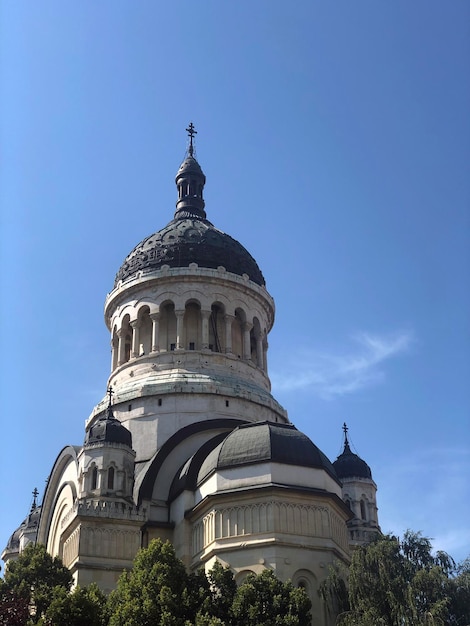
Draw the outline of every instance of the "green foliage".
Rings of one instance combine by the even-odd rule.
[[[319,591],[330,615],[336,616],[341,614],[350,610],[349,597],[347,582],[349,574],[348,568],[341,562],[337,561],[328,567],[328,577],[321,583]]]
[[[106,607],[106,596],[98,587],[94,582],[86,588],[76,587],[71,593],[64,587],[55,587],[53,600],[46,611],[44,620],[45,626],[106,626],[108,623],[108,617]]]
[[[328,579],[322,586],[322,595],[337,618],[337,625],[374,626],[379,624],[390,626],[423,626],[429,624],[436,626],[446,625],[465,626],[470,623],[470,567],[462,566],[455,577],[456,567],[452,558],[443,552],[432,553],[431,541],[419,533],[407,531],[402,540],[392,536],[385,536],[367,546],[354,550],[348,578],[349,586],[349,607],[342,602],[344,589],[337,578],[346,580],[346,576],[337,570],[330,571]]]
[[[173,626],[184,625],[186,620],[192,618],[191,611],[193,604],[193,597],[188,593],[188,589],[194,581],[189,581],[183,564],[176,556],[173,546],[168,542],[164,543],[160,540],[153,540],[148,548],[140,550],[135,558],[134,565],[131,571],[123,573],[118,582],[116,590],[110,594],[108,605],[110,612],[110,626]]]
[[[233,601],[232,610],[235,624],[251,626],[263,625],[268,626],[305,626],[311,624],[310,615],[311,604],[303,589],[296,588],[289,582],[284,583],[277,579],[271,570],[264,570],[260,575],[249,575],[237,590]]]
[[[268,569],[258,576],[250,575],[238,589],[231,570],[216,563],[207,576],[201,571],[188,575],[181,561],[176,558],[173,546],[154,539],[147,549],[140,550],[135,560],[133,569],[120,577],[117,588],[107,600],[110,613],[109,626],[248,626],[252,625],[301,626],[310,624],[310,603],[303,590],[294,588],[290,583],[282,583]]]
[[[72,576],[69,570],[64,566],[59,558],[50,556],[44,546],[29,544],[22,553],[17,560],[9,562],[6,569],[4,581],[2,587],[5,592],[10,592],[28,604],[32,608],[31,624],[38,624],[53,600],[54,588],[58,586],[68,591],[72,584]]]

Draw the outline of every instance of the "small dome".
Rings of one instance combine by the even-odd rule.
[[[9,538],[5,551],[14,551],[19,550],[20,546],[20,540],[22,536],[25,532],[29,532],[37,530],[39,523],[40,516],[41,512],[41,506],[36,506],[23,521],[20,525]]]
[[[367,463],[351,451],[349,444],[346,439],[343,453],[333,462],[333,465],[339,478],[350,478],[354,477],[372,479],[372,475],[371,470]]]
[[[213,472],[223,468],[227,468],[270,461],[276,463],[305,467],[325,469],[336,481],[337,476],[333,466],[329,460],[309,438],[290,424],[280,424],[269,422],[261,422],[240,426],[226,437],[223,442],[210,453],[201,467],[198,478],[198,483]]]
[[[85,445],[100,443],[116,443],[125,445],[132,449],[132,437],[131,432],[120,423],[114,416],[110,407],[109,406],[104,417],[100,417],[91,427],[86,434],[85,441]]]
[[[181,175],[190,173],[198,175],[203,177],[205,183],[205,176],[203,172],[201,167],[196,159],[192,156],[188,155],[181,164],[176,175],[176,182]]]

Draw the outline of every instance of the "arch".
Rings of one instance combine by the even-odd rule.
[[[246,315],[243,309],[237,308],[235,312],[234,318],[232,322],[232,352],[240,358],[243,358],[243,328],[246,321]]]
[[[196,300],[191,298],[185,305],[185,311],[183,325],[183,348],[190,350],[199,350],[201,347],[201,304]]]
[[[257,574],[253,571],[248,569],[238,572],[235,576],[235,581],[237,585],[238,586],[239,586],[244,583],[248,576]]]
[[[224,322],[225,306],[220,303],[216,302],[211,305],[211,312],[209,320],[209,349],[215,352],[221,352],[225,350],[226,341],[225,338],[225,326]]]
[[[367,516],[367,502],[365,496],[363,496],[360,501],[360,505],[361,517],[362,520],[367,521],[368,517]]]
[[[130,358],[131,354],[132,342],[132,328],[130,325],[130,315],[126,314],[123,318],[121,323],[120,334],[120,351],[118,364],[122,364],[128,362]]]
[[[292,577],[292,582],[295,587],[302,588],[312,603],[312,615],[321,615],[321,600],[318,592],[319,588],[317,577],[315,575],[312,571],[305,569],[298,569]]]
[[[97,467],[94,463],[91,468],[90,489],[94,490],[98,488],[98,469]]]
[[[111,369],[114,371],[118,365],[118,357],[119,339],[117,331],[117,325],[113,326],[111,341],[112,357]]]
[[[137,349],[137,355],[141,356],[145,354],[149,354],[151,350],[152,340],[152,321],[150,317],[150,308],[147,303],[139,308],[137,318],[139,325],[138,331],[139,335]]]
[[[115,470],[115,469],[112,465],[108,468],[107,477],[107,489],[110,490],[114,490]]]
[[[48,480],[42,506],[37,539],[38,543],[47,544],[49,540],[52,519],[58,501],[59,495],[64,483],[62,483],[65,474],[71,469],[75,476],[78,483],[78,464],[77,453],[80,447],[69,446],[65,446],[59,454],[55,462]],[[72,499],[75,500],[77,496],[77,490],[76,485],[71,481],[67,482],[72,490]]]
[[[247,422],[243,420],[230,418],[219,418],[191,424],[182,428],[165,442],[140,473],[140,482],[137,480],[134,486],[134,494],[139,507],[143,500],[150,500],[152,497],[153,489],[159,472],[168,457],[176,450],[177,446],[190,437],[198,433],[213,430],[220,429],[226,432],[232,430],[238,426]],[[202,464],[203,458],[199,460]],[[167,485],[169,490],[171,485]]]
[[[176,349],[176,322],[175,305],[173,301],[165,301],[160,308],[160,336],[159,340],[160,346],[160,350],[165,351],[171,351]]]

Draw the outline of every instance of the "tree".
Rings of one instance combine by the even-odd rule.
[[[342,625],[373,626],[380,624],[391,626],[415,626],[452,624],[462,626],[470,624],[470,573],[467,578],[465,566],[456,577],[456,566],[452,558],[444,552],[433,554],[431,541],[420,533],[407,531],[401,540],[392,536],[384,536],[367,546],[357,548],[353,553],[348,575],[349,590],[348,595],[349,607],[341,603],[344,589],[338,580],[338,571],[332,571],[322,587],[322,594],[334,614],[338,615],[337,623]],[[347,576],[340,575],[345,582]]]
[[[184,625],[186,617],[191,619],[190,608],[192,604],[188,595],[188,578],[184,565],[176,556],[173,546],[168,542],[164,543],[160,540],[153,540],[148,548],[140,550],[135,558],[132,570],[123,573],[119,579],[117,587],[110,595],[108,603],[110,614],[109,626],[148,626],[152,625],[171,626]]]
[[[302,589],[294,588],[291,583],[281,583],[269,569],[257,576],[251,574],[238,589],[231,570],[217,562],[207,576],[203,570],[187,575],[183,562],[176,558],[173,546],[160,540],[153,540],[148,548],[139,550],[132,569],[121,576],[116,589],[109,597],[108,604],[110,615],[109,626],[248,626],[252,625],[301,626],[310,624],[310,602]]]
[[[258,575],[250,574],[237,590],[232,605],[232,612],[236,626],[308,626],[311,622],[310,610],[311,604],[303,589],[294,587],[290,582],[281,582],[272,571],[267,569]]]
[[[3,593],[8,592],[19,598],[29,606],[31,615],[30,624],[38,624],[52,601],[55,587],[59,586],[69,591],[72,584],[72,575],[59,558],[50,556],[43,545],[35,545],[30,543],[17,559],[8,563],[2,588]]]
[[[29,605],[27,600],[4,588],[3,580],[0,580],[0,626],[24,626],[27,622],[29,618]]]
[[[71,593],[64,587],[55,587],[53,599],[46,611],[44,620],[45,626],[107,626],[108,622],[107,608],[106,605],[107,599],[104,593],[98,587],[94,582],[87,587],[81,588],[77,586]]]

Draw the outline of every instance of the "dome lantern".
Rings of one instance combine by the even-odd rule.
[[[191,122],[186,130],[190,139],[187,155],[181,165],[176,175],[175,180],[178,192],[178,197],[176,205],[175,219],[184,219],[189,218],[202,219],[206,219],[205,204],[203,197],[203,191],[206,180],[206,178],[199,164],[194,156],[194,137],[197,133],[192,122]]]

